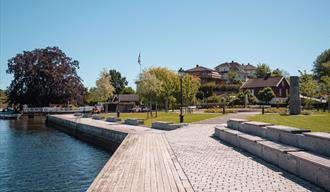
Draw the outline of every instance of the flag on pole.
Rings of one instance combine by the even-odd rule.
[[[139,65],[141,65],[141,56],[139,52],[138,61]]]

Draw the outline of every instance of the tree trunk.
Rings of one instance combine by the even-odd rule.
[[[157,106],[158,108],[157,103],[156,101],[155,107],[156,113],[156,117],[158,117],[158,112],[157,114],[158,110]]]
[[[165,111],[167,114],[168,110],[168,104],[169,106],[168,98],[166,96],[164,104],[165,106]]]

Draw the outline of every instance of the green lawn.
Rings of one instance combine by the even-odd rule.
[[[293,127],[300,128],[308,129],[314,132],[318,131],[325,132],[330,132],[330,113],[326,112],[315,112],[311,115],[306,115],[288,116],[284,116],[277,114],[273,114],[257,115],[249,117],[248,119],[253,121],[257,121],[275,124],[289,126]]]
[[[123,121],[128,118],[135,118],[144,119],[145,125],[150,127],[153,121],[164,121],[176,123],[179,123],[179,114],[177,113],[167,112],[169,113],[162,112],[158,112],[158,117],[153,117],[154,118],[149,117],[147,120],[147,113],[122,113],[121,112],[120,117]],[[195,114],[185,114],[184,117],[184,123],[189,123],[203,120],[220,116],[223,114],[198,113]],[[104,117],[116,116],[116,114],[114,113],[110,113],[102,115]],[[155,116],[155,113],[153,113],[154,115]]]

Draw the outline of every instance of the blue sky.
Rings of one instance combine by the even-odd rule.
[[[311,70],[313,61],[321,52],[330,47],[330,0],[324,0],[230,0],[225,1],[215,0],[180,0],[152,1],[142,0],[136,1],[121,0],[115,1],[104,0],[0,0],[0,89],[8,86],[13,77],[6,74],[7,60],[24,50],[31,50],[48,46],[58,46],[69,56],[81,62],[78,73],[84,81],[85,86],[92,87],[100,71],[104,68],[119,70],[129,80],[129,85],[134,86],[134,82],[139,72],[137,61],[138,55],[141,51],[142,67],[161,66],[177,71],[181,66],[185,69],[192,68],[197,64],[212,68],[221,63],[234,60],[239,62],[256,64],[261,63],[267,63],[273,68],[279,68],[284,69],[292,75],[297,75],[299,70]]]

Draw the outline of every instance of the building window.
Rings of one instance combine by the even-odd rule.
[[[287,88],[286,90],[286,96],[288,96],[289,95],[288,90]]]
[[[254,95],[254,89],[252,89],[251,92],[252,95]]]
[[[279,92],[279,96],[282,96],[282,89],[280,87]]]
[[[282,87],[284,87],[284,79],[282,82]]]

